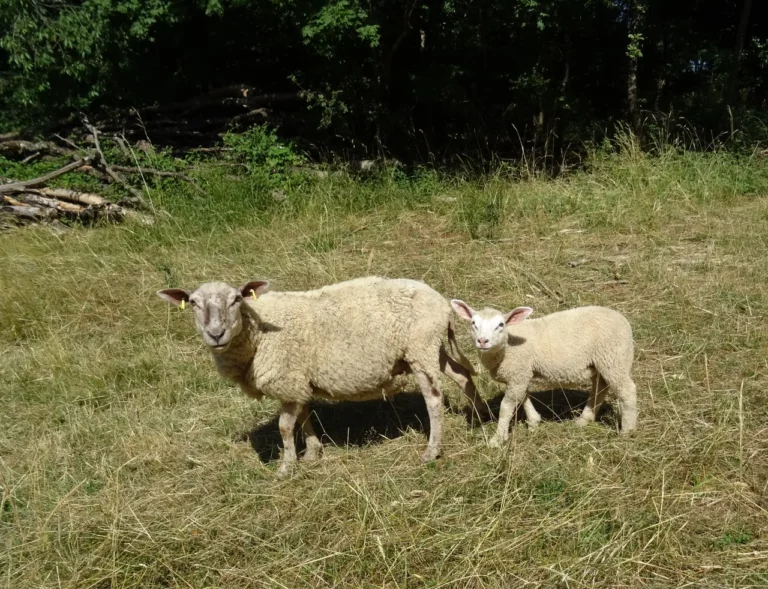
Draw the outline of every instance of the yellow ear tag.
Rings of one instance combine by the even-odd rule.
[[[255,290],[251,290],[252,297],[255,302],[258,298],[258,297]]]
[[[185,308],[185,300],[182,299],[180,306],[183,311]]]

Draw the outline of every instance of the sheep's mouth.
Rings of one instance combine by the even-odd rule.
[[[222,344],[218,344],[212,345],[210,346],[213,351],[219,353],[223,352],[227,350],[231,342],[229,342]]]

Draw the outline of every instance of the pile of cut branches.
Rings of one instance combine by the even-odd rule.
[[[0,215],[10,218],[18,224],[24,224],[64,220],[77,221],[88,224],[101,221],[120,222],[128,216],[138,217],[146,221],[146,218],[132,209],[148,209],[142,189],[131,184],[124,174],[146,176],[173,177],[196,185],[192,178],[184,173],[110,164],[103,151],[99,137],[101,132],[83,116],[82,123],[88,133],[84,138],[85,148],[57,135],[61,145],[51,141],[29,141],[20,139],[14,134],[0,135],[0,156],[20,159],[22,164],[47,157],[69,157],[72,161],[51,172],[29,180],[0,179]],[[105,184],[116,184],[124,194],[117,204],[98,194],[48,186],[50,182],[64,175],[77,172],[95,175]]]

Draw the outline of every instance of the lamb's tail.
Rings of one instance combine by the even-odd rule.
[[[449,319],[448,332],[447,332],[450,351],[455,360],[457,361],[473,375],[478,373],[468,358],[463,354],[456,341],[454,319],[451,315]]]

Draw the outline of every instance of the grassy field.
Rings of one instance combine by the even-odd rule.
[[[281,190],[287,198],[280,203],[249,179],[214,171],[205,176],[206,197],[173,186],[151,191],[154,205],[164,212],[153,226],[130,224],[55,234],[41,227],[0,233],[0,585],[7,587],[219,587],[766,587],[768,577],[768,163],[754,157],[666,152],[650,157],[631,150],[593,160],[586,171],[555,181],[503,171],[482,181],[440,179],[436,174],[394,175],[361,184],[344,177],[290,180]],[[459,391],[449,382],[444,458],[425,466],[418,461],[426,442],[426,413],[420,395],[401,395],[394,401],[316,407],[315,422],[325,434],[325,458],[284,481],[275,477],[279,446],[274,402],[252,402],[217,375],[188,314],[159,301],[154,290],[220,278],[235,283],[267,277],[276,289],[304,289],[366,274],[420,278],[447,296],[506,309],[525,303],[541,314],[582,304],[606,304],[626,314],[635,329],[640,428],[628,438],[619,438],[611,409],[599,423],[578,430],[569,419],[586,398],[580,392],[537,392],[537,406],[547,419],[535,433],[514,425],[508,447],[496,452],[484,446],[495,424],[472,428],[464,419]],[[500,387],[481,374],[477,386],[496,408]],[[459,325],[460,342],[471,353],[465,324]]]

